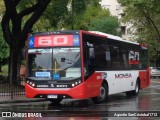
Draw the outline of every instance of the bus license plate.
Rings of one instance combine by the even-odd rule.
[[[47,95],[47,98],[58,98],[57,95]]]

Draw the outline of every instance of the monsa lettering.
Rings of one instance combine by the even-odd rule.
[[[124,78],[131,78],[132,77],[131,73],[126,73],[124,74],[115,74],[115,79]]]

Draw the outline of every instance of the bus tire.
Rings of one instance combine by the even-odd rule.
[[[106,102],[108,99],[108,88],[106,84],[104,83],[103,83],[100,89],[100,96],[94,97],[93,96],[92,101],[96,104],[98,104]]]
[[[136,83],[135,90],[129,91],[126,92],[126,96],[129,97],[133,96],[137,96],[139,92],[140,88],[140,85],[138,80]]]
[[[63,100],[59,98],[60,99],[49,99],[50,103],[51,101],[53,105],[60,105],[60,102]]]

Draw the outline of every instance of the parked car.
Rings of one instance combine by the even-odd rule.
[[[160,67],[150,67],[150,74],[151,78],[160,77]]]

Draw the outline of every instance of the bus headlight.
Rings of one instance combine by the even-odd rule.
[[[81,82],[81,80],[77,80],[79,81],[76,81],[72,83],[72,87],[74,87],[80,84]]]
[[[35,87],[35,83],[32,83],[32,87]]]
[[[74,85],[76,84],[72,83],[72,87],[76,86]]]
[[[26,82],[28,82],[26,83],[33,87],[37,86],[36,85],[35,82],[27,80]]]
[[[75,82],[75,85],[78,85],[78,82]]]

